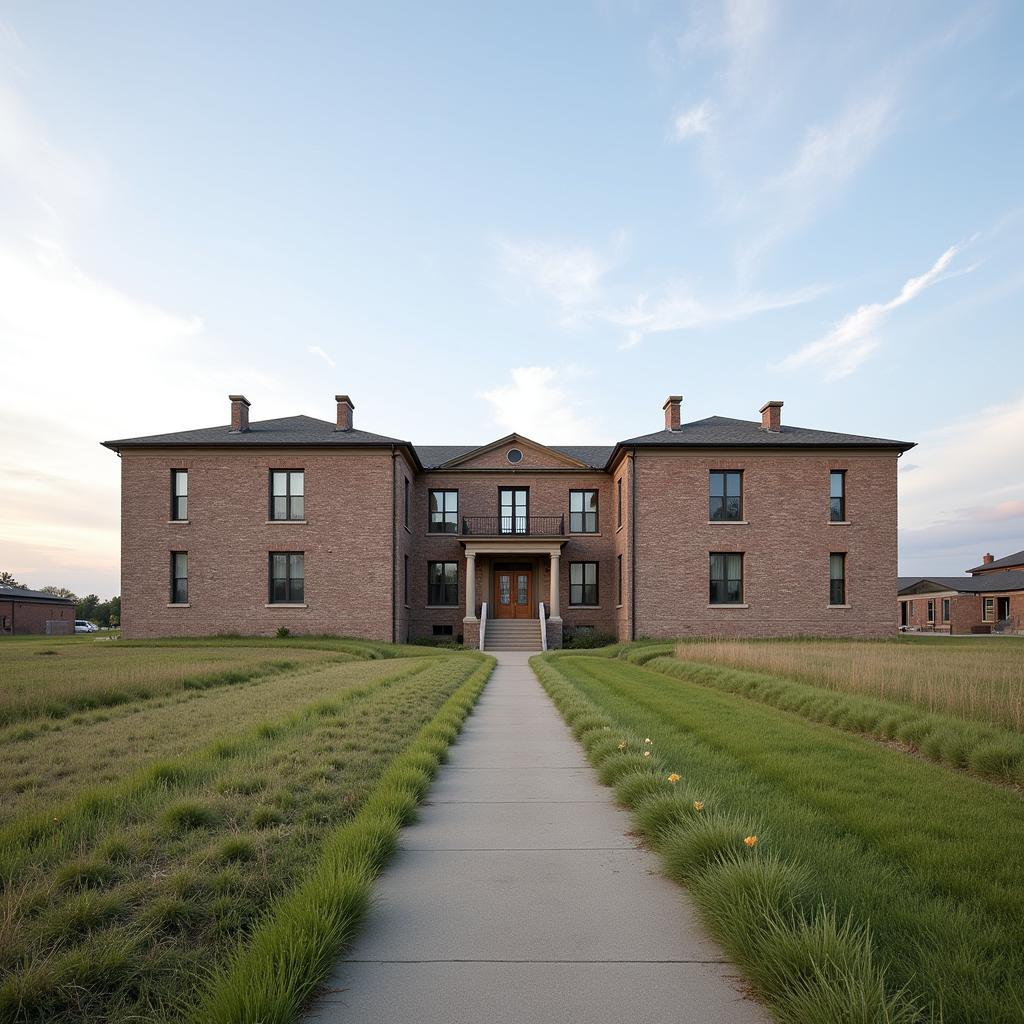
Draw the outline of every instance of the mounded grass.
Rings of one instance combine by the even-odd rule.
[[[646,667],[674,678],[736,694],[848,732],[867,734],[881,740],[899,741],[929,759],[994,781],[1024,785],[1024,737],[1015,732],[872,697],[825,689],[773,675],[660,656],[645,663]],[[1024,667],[1024,649],[1022,645],[1020,662]],[[687,651],[689,645],[681,645],[680,650]]]
[[[142,761],[119,782],[90,788],[88,772],[77,778],[81,792],[66,802],[39,802],[0,829],[0,1021],[64,1024],[143,1019],[161,1024],[194,1019],[195,1005],[212,973],[223,972],[278,906],[309,882],[333,837],[354,823],[394,766],[402,765],[403,817],[423,792],[457,725],[443,710],[454,693],[466,694],[469,679],[479,693],[492,661],[474,653],[445,656],[310,667],[328,678],[312,699],[296,705],[289,675],[283,675],[252,690],[249,695],[284,688],[273,718],[233,717],[218,705],[231,688],[201,698],[221,735],[211,735],[196,718],[196,745],[165,759]],[[311,948],[295,946],[287,970],[300,973]],[[84,741],[91,729],[117,723],[92,722],[77,726],[75,735]],[[333,921],[359,917],[344,909],[326,915]],[[198,704],[192,701],[162,710],[182,713]],[[347,686],[338,686],[336,674],[347,673]]]
[[[1024,733],[1024,673],[1020,670],[1024,652],[1024,639],[982,637],[944,638],[902,637],[888,641],[772,640],[741,641],[713,639],[680,642],[675,653],[684,661],[702,662],[793,679],[826,690],[876,698]]]
[[[1019,882],[1020,849],[1024,846],[1024,822],[1019,796],[871,743],[719,691],[616,660],[561,655],[536,657],[531,663],[564,715],[592,720],[581,741],[599,772],[616,776],[617,795],[634,810],[637,827],[662,857],[667,873],[689,886],[708,924],[782,1021],[810,1024],[830,1022],[1014,1022],[1024,1019],[1024,893]],[[646,738],[665,768],[635,766],[635,744]],[[606,767],[617,759],[631,766],[619,774]]]

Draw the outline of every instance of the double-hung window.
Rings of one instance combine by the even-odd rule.
[[[435,533],[449,533],[453,534],[458,532],[458,490],[429,490],[429,513],[428,532]]]
[[[188,557],[187,552],[181,551],[171,552],[170,561],[170,603],[175,604],[188,604]]]
[[[947,624],[950,620],[950,605],[951,603],[949,598],[943,598],[941,601],[941,609],[942,621]]]
[[[616,482],[616,524],[617,528],[621,528],[623,524],[623,494],[622,477],[620,476]]]
[[[710,604],[739,604],[743,602],[743,554],[735,552],[711,552],[710,557]]]
[[[623,602],[623,566],[622,555],[618,554],[616,562],[616,585],[617,603],[620,607]]]
[[[929,623],[934,623],[935,617],[935,602],[933,599],[929,599],[926,606],[927,612],[927,617],[926,621]]]
[[[598,533],[598,490],[570,490],[569,525],[570,533]]]
[[[443,562],[428,562],[428,604],[432,606],[458,606],[458,563],[453,560]]]
[[[709,521],[742,521],[742,471],[731,470],[729,471],[710,471],[709,476]]]
[[[577,606],[595,606],[599,604],[598,583],[598,562],[570,562],[569,569],[570,593],[570,605]]]
[[[830,475],[830,522],[846,522],[846,491],[845,484],[846,472],[842,470],[831,470]]]
[[[171,519],[175,521],[188,521],[188,471],[184,469],[171,469]]]
[[[830,553],[830,604],[836,606],[846,605],[846,553]]]
[[[269,603],[298,604],[304,603],[304,552],[271,552],[269,558],[270,564]]]
[[[271,470],[271,486],[270,519],[276,521],[305,520],[304,499],[304,470]]]

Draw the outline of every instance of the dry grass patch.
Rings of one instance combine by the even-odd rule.
[[[1024,728],[1024,642],[1016,639],[967,638],[963,639],[938,638],[876,642],[862,641],[748,641],[704,640],[679,642],[675,655],[687,661],[697,661],[785,676],[825,689],[867,695],[883,700],[908,704],[1022,732]]]

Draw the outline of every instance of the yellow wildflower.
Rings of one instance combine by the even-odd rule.
[[[696,800],[693,804],[695,811],[700,812],[704,809],[704,804],[702,801]]]
[[[649,751],[644,751],[643,756],[645,757],[649,757],[651,756],[651,752]]]
[[[649,738],[645,738],[644,742],[646,746],[647,745],[651,745],[653,741]]]
[[[618,749],[621,751],[626,749],[627,745],[625,741],[621,741],[618,745]]]
[[[681,780],[681,776],[677,773],[673,773],[668,776],[668,781],[674,784]]]
[[[744,838],[744,842],[747,847],[753,847],[757,845],[758,841],[758,837],[756,835],[752,835]]]

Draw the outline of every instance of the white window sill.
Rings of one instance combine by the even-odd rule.
[[[838,521],[832,520],[828,520],[829,525],[851,525],[851,521],[846,520]]]
[[[572,531],[568,531],[566,536],[576,538],[598,538],[602,537],[602,532]]]
[[[723,603],[713,604],[709,603],[706,607],[710,609],[745,609],[749,608],[749,605],[745,603]]]
[[[750,525],[748,520],[709,520],[707,525]]]
[[[846,603],[847,604],[831,604],[827,606],[830,609],[848,609],[852,607],[850,604]]]
[[[189,608],[191,607],[190,603],[168,603],[167,606],[169,608]]]
[[[302,609],[307,608],[307,603],[273,602],[271,603],[265,603],[264,607],[276,609],[281,608],[298,608]]]
[[[306,525],[307,520],[303,519],[302,520],[290,519],[273,519],[266,521],[265,525]]]
[[[599,604],[593,605],[570,604],[570,609],[575,610],[599,610],[603,607]]]
[[[167,521],[169,525],[190,525],[190,520],[177,520],[173,519]]]
[[[448,605],[437,605],[429,604],[425,606],[427,609],[438,610],[450,610],[457,609],[462,606],[458,604]],[[412,607],[406,604],[405,608],[410,608]]]

